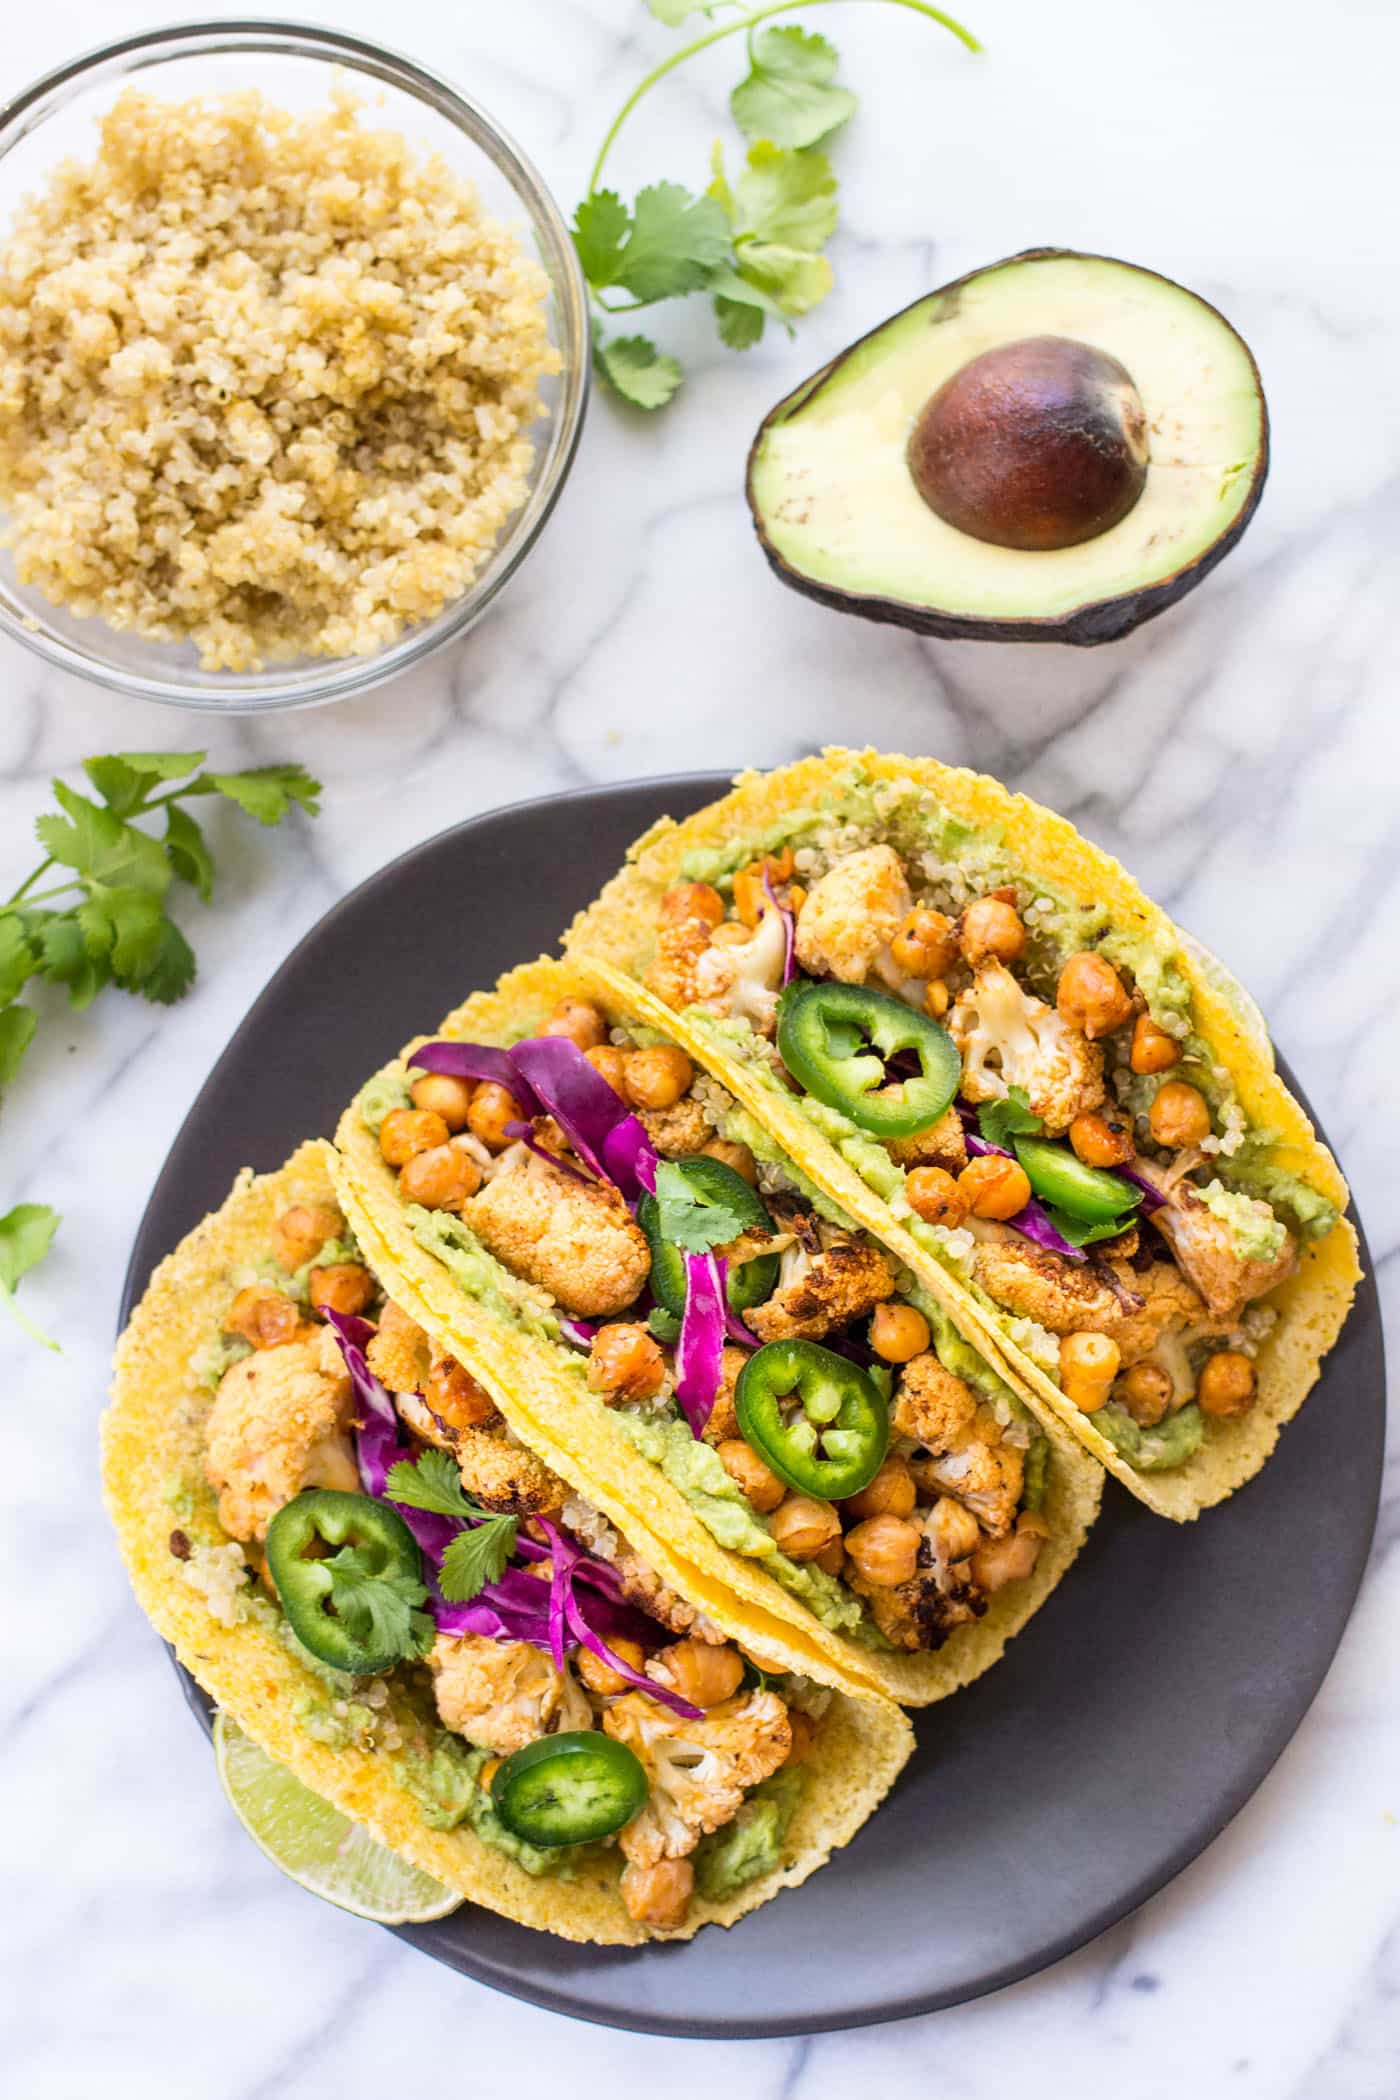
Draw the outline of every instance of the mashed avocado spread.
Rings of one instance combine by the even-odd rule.
[[[518,1278],[492,1255],[463,1221],[448,1212],[409,1205],[404,1213],[418,1243],[444,1265],[466,1292],[496,1318],[539,1338],[558,1341],[560,1333],[559,1321],[546,1294]],[[565,1350],[562,1360],[582,1370],[582,1361]]]
[[[1169,1469],[1185,1463],[1201,1446],[1205,1433],[1205,1420],[1198,1405],[1191,1403],[1153,1429],[1143,1429],[1117,1401],[1111,1401],[1090,1417],[1094,1426],[1099,1429],[1136,1470],[1146,1472]]]
[[[732,1822],[701,1840],[694,1856],[696,1886],[701,1896],[712,1902],[726,1901],[755,1879],[782,1865],[784,1841],[803,1792],[805,1773],[801,1767],[785,1767],[753,1789]]]
[[[1215,1217],[1227,1225],[1236,1255],[1243,1261],[1271,1262],[1281,1253],[1286,1239],[1286,1230],[1267,1203],[1241,1192],[1228,1190],[1218,1178],[1198,1190],[1202,1201]]]
[[[361,1119],[369,1130],[377,1136],[384,1121],[393,1110],[410,1106],[411,1098],[403,1068],[398,1064],[386,1068],[366,1082],[357,1099],[357,1106]]]

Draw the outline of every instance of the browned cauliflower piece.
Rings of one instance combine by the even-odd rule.
[[[1141,1311],[1119,1314],[1102,1329],[1118,1343],[1125,1368],[1150,1357],[1163,1337],[1185,1329],[1207,1330],[1210,1324],[1204,1299],[1170,1261],[1155,1261],[1144,1271],[1120,1270],[1123,1282],[1143,1300]]]
[[[807,972],[861,985],[874,975],[896,987],[903,981],[890,956],[890,943],[914,904],[899,857],[887,843],[858,849],[834,864],[813,886],[798,914],[796,929],[796,958]]]
[[[1089,1331],[1106,1332],[1121,1316],[1118,1298],[1108,1284],[1085,1264],[1075,1264],[1027,1239],[980,1240],[973,1257],[976,1282],[1000,1305],[1013,1313],[1033,1320],[1058,1335]]]
[[[655,1150],[664,1158],[671,1160],[687,1159],[699,1153],[714,1135],[713,1127],[700,1101],[689,1094],[665,1109],[643,1109],[638,1112],[639,1118]]]
[[[617,1191],[597,1183],[584,1183],[545,1161],[529,1155],[495,1175],[463,1208],[462,1216],[490,1252],[517,1275],[548,1290],[567,1312],[587,1318],[606,1318],[622,1311],[634,1300],[651,1271],[646,1239]]]
[[[911,1580],[888,1589],[867,1582],[854,1570],[847,1576],[853,1590],[862,1597],[876,1626],[895,1647],[910,1651],[935,1651],[957,1626],[973,1620],[985,1611],[985,1599],[978,1593],[966,1560],[945,1568],[921,1566]]]
[[[1238,1253],[1230,1223],[1212,1210],[1190,1182],[1178,1180],[1164,1205],[1152,1214],[1152,1222],[1167,1241],[1182,1271],[1200,1294],[1212,1318],[1232,1323],[1246,1306],[1286,1279],[1297,1264],[1297,1245],[1292,1236],[1284,1231],[1278,1253],[1271,1259],[1249,1259]]]
[[[927,1129],[910,1137],[891,1140],[887,1148],[895,1162],[907,1168],[922,1164],[938,1165],[955,1174],[968,1163],[968,1151],[962,1121],[955,1106],[950,1107],[939,1120]]]
[[[663,921],[657,928],[653,958],[645,973],[645,984],[667,1005],[678,1011],[698,1002],[701,997],[696,975],[698,964],[710,949],[712,926],[703,916]]]
[[[651,1567],[634,1552],[625,1549],[613,1564],[624,1595],[629,1601],[679,1637],[690,1637],[714,1643],[724,1639],[696,1609],[667,1586]]]
[[[502,1642],[478,1635],[454,1636],[439,1634],[428,1656],[438,1711],[444,1725],[479,1747],[500,1755],[510,1754],[555,1728],[590,1727],[592,1714],[585,1695],[567,1672],[562,1678],[547,1654],[525,1642]]]
[[[786,932],[783,914],[773,909],[763,909],[757,927],[744,939],[735,938],[745,930],[732,920],[716,931],[721,935],[696,964],[694,978],[698,1001],[724,1014],[747,1020],[757,1033],[770,1037],[775,1031],[778,1000],[786,966]]]
[[[973,984],[955,1002],[947,1024],[963,1060],[962,1094],[973,1103],[1004,1099],[1013,1085],[1022,1088],[1051,1136],[1063,1133],[1077,1114],[1096,1108],[1104,1101],[1103,1051],[1044,1002],[1022,989],[1003,964],[992,960],[978,970]]]
[[[722,1351],[721,1381],[704,1433],[705,1440],[713,1445],[740,1435],[735,1402],[737,1380],[749,1353],[737,1345],[726,1343]]]
[[[559,1509],[570,1491],[536,1455],[487,1429],[465,1428],[458,1430],[453,1448],[465,1490],[483,1507],[496,1513],[526,1516]]]
[[[783,1765],[793,1741],[785,1704],[770,1690],[756,1690],[716,1705],[695,1721],[676,1716],[641,1693],[631,1692],[615,1700],[602,1715],[604,1732],[629,1746],[642,1762],[650,1783],[649,1803],[620,1833],[619,1846],[629,1862],[642,1867],[689,1854],[702,1836],[726,1825],[741,1806],[744,1790],[757,1784]]]
[[[360,1481],[350,1440],[352,1385],[332,1333],[323,1328],[276,1347],[257,1351],[232,1366],[222,1378],[205,1427],[206,1475],[218,1494],[220,1524],[231,1537],[242,1540],[262,1539],[274,1514],[308,1486],[356,1491]]]
[[[879,1249],[850,1239],[836,1239],[803,1261],[795,1278],[784,1283],[766,1303],[745,1314],[746,1324],[765,1342],[788,1338],[818,1339],[863,1317],[895,1294],[896,1284],[888,1259]]]
[[[979,1405],[969,1387],[944,1368],[930,1350],[905,1365],[898,1382],[892,1416],[893,1428],[921,1448],[910,1463],[921,1488],[950,1496],[971,1511],[992,1537],[1001,1536],[1013,1525],[1024,1485],[1024,1453],[1003,1439],[1001,1429],[990,1409]]]
[[[397,1394],[418,1393],[426,1378],[432,1359],[431,1345],[423,1329],[390,1300],[384,1306],[378,1328],[366,1348],[366,1359],[370,1370],[390,1392]]]

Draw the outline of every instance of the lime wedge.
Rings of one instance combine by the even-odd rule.
[[[359,1917],[390,1926],[438,1919],[459,1906],[462,1898],[390,1850],[278,1764],[221,1713],[215,1717],[214,1740],[218,1772],[233,1811],[263,1853],[298,1885]]]

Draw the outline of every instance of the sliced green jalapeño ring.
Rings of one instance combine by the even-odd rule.
[[[359,1637],[336,1611],[337,1567],[353,1552],[354,1592],[362,1596],[375,1583],[396,1585],[399,1602],[426,1603],[419,1547],[403,1518],[392,1507],[363,1495],[325,1488],[303,1491],[274,1515],[268,1528],[265,1545],[269,1571],[292,1631],[309,1653],[332,1668],[359,1675],[381,1674],[416,1649],[410,1644]],[[375,1623],[368,1612],[355,1615],[355,1625]]]
[[[650,1787],[642,1764],[631,1749],[599,1731],[563,1732],[541,1737],[510,1756],[500,1765],[491,1782],[492,1803],[509,1833],[536,1847],[549,1848],[594,1841],[610,1835],[635,1817],[647,1802]]]
[[[887,993],[854,984],[794,980],[783,993],[779,1006],[777,1045],[786,1068],[818,1101],[846,1115],[857,1127],[883,1139],[907,1137],[935,1124],[955,1099],[961,1076],[961,1062],[956,1046],[944,1028]],[[902,1053],[912,1053],[920,1066],[917,1074],[906,1078],[889,1078],[887,1063]]]
[[[1014,1137],[1014,1152],[1026,1174],[1034,1194],[1072,1217],[1093,1223],[1108,1223],[1142,1203],[1142,1193],[1122,1176],[1088,1165],[1067,1147],[1042,1138]]]
[[[834,1502],[857,1494],[873,1479],[885,1457],[889,1439],[888,1406],[873,1381],[853,1362],[806,1339],[785,1339],[764,1345],[748,1358],[736,1382],[735,1403],[740,1431],[751,1447],[786,1484],[798,1492]]]

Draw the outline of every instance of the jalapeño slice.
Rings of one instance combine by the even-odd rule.
[[[419,1547],[403,1518],[392,1507],[363,1495],[330,1489],[305,1490],[277,1512],[269,1524],[265,1545],[269,1572],[295,1636],[314,1657],[333,1668],[360,1675],[380,1674],[405,1657],[410,1647],[356,1636],[335,1609],[336,1567],[352,1551],[357,1592],[376,1582],[395,1582],[420,1605],[426,1602]]]
[[[786,1068],[818,1101],[845,1114],[857,1127],[885,1140],[913,1135],[937,1122],[955,1098],[962,1073],[959,1054],[947,1031],[887,993],[854,984],[794,980],[783,993],[779,1007],[777,1045]],[[920,1070],[910,1077],[890,1077],[886,1065],[902,1053],[912,1053]]]
[[[561,1732],[539,1738],[504,1760],[491,1781],[492,1802],[507,1831],[535,1847],[548,1848],[593,1841],[611,1835],[638,1814],[648,1799],[649,1787],[644,1767],[631,1749],[600,1731]]]
[[[874,1478],[885,1456],[889,1438],[888,1406],[872,1380],[853,1362],[805,1339],[785,1339],[766,1344],[747,1359],[736,1384],[735,1405],[741,1433],[751,1447],[787,1485],[798,1492],[833,1501],[856,1495]]]
[[[755,1190],[732,1168],[718,1160],[704,1155],[675,1163],[699,1203],[721,1205],[736,1217],[743,1231],[772,1231],[772,1219]],[[663,1236],[660,1204],[654,1195],[644,1195],[635,1213],[652,1253],[651,1290],[657,1302],[678,1318],[685,1316],[687,1280],[684,1252]],[[737,1314],[766,1301],[778,1284],[779,1256],[767,1255],[729,1267],[726,1294],[730,1309]]]
[[[1018,1136],[1013,1139],[1015,1153],[1026,1174],[1034,1194],[1074,1218],[1093,1223],[1108,1223],[1141,1203],[1142,1193],[1122,1176],[1085,1164],[1069,1148],[1045,1139]]]

